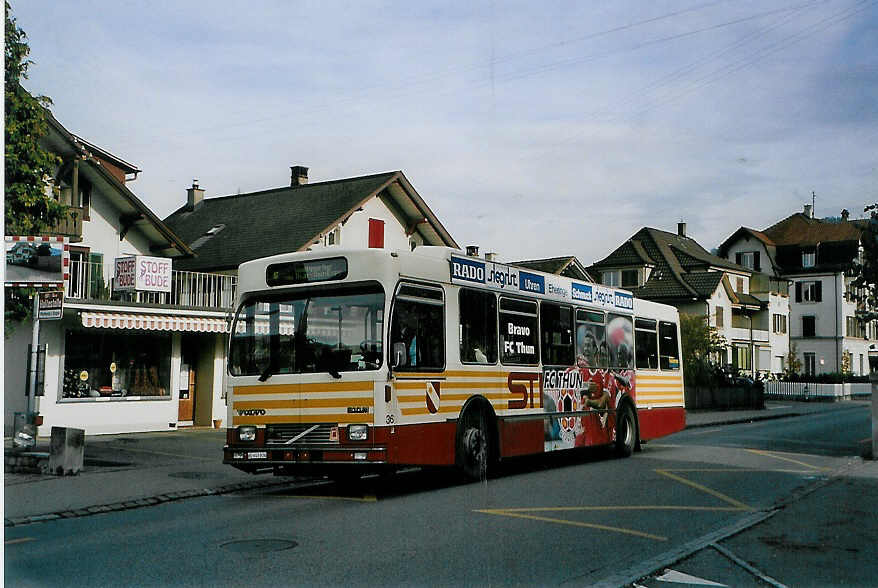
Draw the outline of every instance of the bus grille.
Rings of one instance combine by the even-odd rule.
[[[338,445],[338,441],[331,440],[331,430],[337,426],[328,424],[320,424],[316,426],[313,424],[294,424],[268,425],[266,432],[266,444],[281,445],[285,444],[294,445],[306,444],[309,445]],[[291,443],[291,439],[297,439]]]

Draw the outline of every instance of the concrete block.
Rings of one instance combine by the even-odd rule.
[[[48,466],[48,473],[56,475],[74,475],[79,473],[82,469],[84,461],[84,430],[64,427],[52,427],[51,434],[50,452]]]

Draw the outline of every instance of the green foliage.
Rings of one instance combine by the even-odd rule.
[[[802,361],[799,359],[797,346],[795,342],[791,342],[786,358],[784,373],[786,379],[801,373],[802,369]]]
[[[30,50],[26,40],[26,33],[18,27],[12,15],[9,3],[5,2],[5,200],[4,212],[5,234],[10,235],[36,235],[49,231],[55,223],[65,216],[67,207],[52,198],[52,174],[60,159],[40,146],[39,141],[48,131],[45,109],[52,103],[46,96],[33,97],[19,83],[27,77],[27,71],[32,62],[28,58]],[[18,323],[31,315],[33,289],[4,288],[4,333],[7,338]]]
[[[52,198],[52,174],[59,161],[58,157],[40,146],[39,141],[48,131],[45,108],[52,103],[46,96],[34,97],[21,86],[20,81],[27,78],[27,71],[31,61],[27,58],[30,51],[24,31],[18,27],[11,13],[10,5],[6,1],[5,7],[5,230],[7,235],[35,235],[49,231],[66,213],[66,207]]]
[[[853,267],[854,280],[852,284],[855,289],[853,297],[861,306],[860,317],[864,320],[878,319],[878,203],[865,206],[864,211],[870,214],[866,227],[861,237],[861,243],[863,250],[861,259],[855,261]]]
[[[699,384],[710,378],[715,370],[711,360],[716,355],[724,352],[727,347],[727,342],[715,329],[709,325],[705,316],[692,315],[680,313],[680,326],[685,382],[692,384]]]

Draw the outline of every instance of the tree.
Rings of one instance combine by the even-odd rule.
[[[785,364],[784,375],[788,378],[798,375],[802,369],[802,362],[799,358],[797,346],[795,342],[791,342],[787,355]]]
[[[51,103],[50,98],[43,96],[34,97],[21,86],[21,80],[27,78],[27,71],[32,62],[28,58],[30,50],[26,40],[26,33],[18,27],[12,15],[9,3],[5,2],[5,228],[8,235],[34,235],[49,231],[66,213],[66,207],[52,197],[52,175],[60,159],[38,143],[48,132],[46,109]]]
[[[865,207],[864,212],[869,213],[870,217],[867,221],[861,237],[862,255],[853,262],[853,273],[855,278],[852,284],[854,288],[854,299],[861,304],[861,317],[865,320],[878,319],[878,202]]]
[[[680,313],[680,327],[685,381],[691,384],[697,384],[712,371],[711,361],[713,357],[725,351],[727,344],[726,339],[717,333],[716,329],[708,324],[707,317],[703,316]]]
[[[24,30],[19,28],[12,16],[9,3],[5,2],[5,229],[6,235],[36,235],[50,230],[52,226],[66,214],[66,207],[52,197],[52,174],[60,159],[41,146],[38,141],[48,133],[46,109],[52,102],[45,96],[34,97],[21,86],[21,80],[27,78],[27,71],[32,62],[27,59],[30,51]],[[11,333],[15,325],[29,316],[32,308],[30,299],[33,295],[33,289],[4,288],[4,323],[6,337]]]

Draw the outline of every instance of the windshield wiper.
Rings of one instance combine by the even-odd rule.
[[[339,379],[342,377],[340,373],[336,370],[332,368],[331,368],[326,371],[335,379]]]

